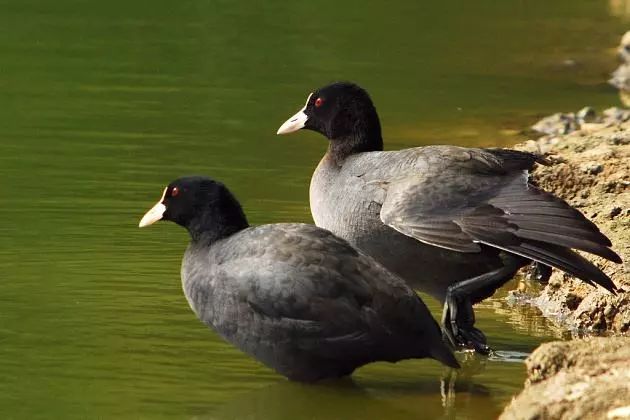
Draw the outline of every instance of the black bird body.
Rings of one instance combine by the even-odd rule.
[[[528,174],[535,164],[545,162],[534,154],[512,150],[468,148],[453,146],[427,146],[394,151],[382,151],[383,144],[378,116],[369,96],[362,88],[350,83],[334,83],[311,94],[305,106],[277,131],[282,134],[305,128],[320,132],[330,140],[328,149],[315,171],[310,186],[311,211],[316,224],[345,239],[406,280],[411,287],[425,291],[446,304],[443,319],[446,336],[461,345],[471,344],[479,351],[487,351],[484,334],[472,327],[474,320],[471,305],[490,296],[522,267],[531,260],[563,270],[591,284],[599,284],[614,293],[615,286],[603,272],[571,249],[586,251],[616,262],[622,261],[610,248],[611,242],[578,211],[560,199],[539,189],[528,181]]]
[[[182,282],[186,298],[199,319],[241,350],[292,380],[308,382],[348,375],[360,366],[375,361],[395,362],[403,359],[431,357],[453,367],[458,366],[451,352],[442,341],[439,327],[422,301],[402,280],[328,231],[307,224],[278,224],[248,227],[236,200],[227,198],[215,199],[215,193],[203,193],[189,205],[197,209],[191,214],[208,213],[201,217],[193,215],[189,221],[178,216],[168,192],[175,184],[179,189],[178,197],[194,193],[195,184],[212,182],[197,178],[185,178],[170,185],[164,194],[165,218],[186,226],[193,238],[184,255],[181,272]],[[235,227],[217,226],[229,219]],[[216,183],[222,194],[229,194],[221,184]],[[226,212],[232,213],[231,217],[219,216]]]

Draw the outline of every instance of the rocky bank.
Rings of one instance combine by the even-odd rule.
[[[617,119],[600,118],[594,122],[579,121],[567,131],[557,130],[535,141],[531,141],[518,148],[547,154],[553,165],[537,167],[532,178],[537,184],[563,198],[590,218],[612,241],[614,250],[623,258],[624,264],[615,264],[596,257],[591,259],[611,277],[620,290],[615,296],[600,288],[595,288],[556,270],[542,290],[535,288],[511,292],[518,302],[525,302],[536,306],[549,318],[578,336],[600,334],[609,336],[546,343],[536,349],[526,361],[528,376],[525,388],[510,404],[501,415],[500,419],[613,419],[630,418],[630,336],[626,336],[630,329],[630,281],[628,277],[628,263],[630,259],[630,125],[625,110],[618,110],[624,115]],[[566,126],[567,119],[557,119]]]
[[[630,419],[630,337],[621,337],[605,338],[599,337],[563,342],[552,342],[541,345],[526,361],[528,378],[525,389],[506,407],[499,420],[570,419]]]

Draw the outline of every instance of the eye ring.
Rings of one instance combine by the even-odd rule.
[[[319,97],[315,100],[314,105],[317,108],[321,107],[324,103],[324,99],[321,97]]]
[[[179,189],[177,187],[173,187],[171,191],[171,197],[176,197],[179,193]]]

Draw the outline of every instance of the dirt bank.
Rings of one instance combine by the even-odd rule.
[[[630,337],[601,338],[547,343],[540,346],[526,361],[528,376],[525,388],[506,408],[500,417],[501,420],[568,419],[630,419]]]
[[[614,250],[623,258],[624,264],[615,264],[597,257],[590,258],[612,278],[621,291],[615,297],[601,288],[594,288],[555,269],[548,284],[540,292],[523,291],[513,292],[519,299],[537,306],[544,314],[558,324],[574,332],[594,332],[607,331],[621,334],[630,330],[630,282],[628,278],[628,263],[630,259],[630,122],[624,122],[620,119],[597,123],[584,123],[578,130],[565,135],[551,135],[518,146],[522,149],[550,154],[553,165],[537,167],[533,175],[534,181],[543,188],[561,197],[580,210],[602,230],[612,241]]]
[[[620,290],[617,295],[610,294],[601,288],[594,288],[554,269],[549,282],[542,290],[538,287],[510,292],[515,302],[524,302],[535,305],[556,324],[571,331],[576,335],[605,333],[612,336],[546,343],[537,348],[526,361],[528,376],[525,388],[506,408],[500,418],[504,420],[523,419],[613,419],[630,418],[630,337],[614,336],[627,334],[630,329],[630,282],[628,278],[628,263],[630,259],[630,123],[625,119],[595,123],[579,122],[569,134],[552,134],[520,146],[518,148],[549,154],[554,165],[536,168],[532,178],[537,184],[561,197],[580,210],[600,228],[611,240],[614,248],[624,261],[622,266],[596,257],[590,258],[611,277]],[[563,125],[567,119],[556,119]]]

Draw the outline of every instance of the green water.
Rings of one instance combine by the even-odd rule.
[[[309,177],[324,149],[325,141],[311,132],[276,138],[276,128],[303,103],[311,89],[335,79],[352,79],[367,87],[377,102],[389,148],[444,142],[477,145],[506,145],[522,140],[516,133],[543,114],[590,105],[600,109],[617,103],[615,93],[602,82],[615,65],[612,49],[626,25],[608,13],[606,3],[587,0],[546,1],[354,2],[163,1],[0,0],[0,373],[0,418],[232,418],[236,419],[357,418],[493,418],[524,382],[524,365],[513,359],[557,335],[545,320],[527,308],[511,308],[504,302],[505,291],[478,307],[478,323],[496,349],[508,353],[498,360],[472,357],[454,382],[435,361],[411,361],[394,365],[376,364],[357,371],[354,383],[308,386],[289,383],[221,341],[193,317],[179,287],[179,263],[188,237],[180,227],[164,224],[139,231],[138,219],[158,197],[166,183],[179,175],[199,173],[222,179],[239,195],[253,224],[310,220],[307,192]]]

